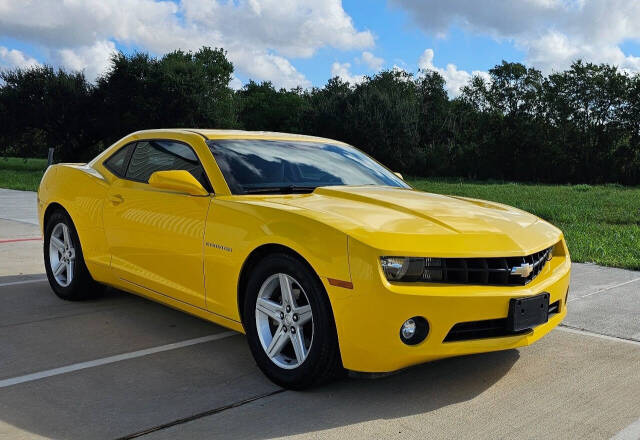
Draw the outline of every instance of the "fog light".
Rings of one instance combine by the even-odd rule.
[[[413,319],[409,319],[402,325],[401,329],[402,337],[407,340],[412,338],[415,334],[416,330],[416,325],[414,320]]]
[[[402,342],[408,345],[415,345],[423,341],[426,337],[429,331],[429,326],[427,320],[422,317],[416,316],[406,320],[402,325],[400,331],[400,338]]]

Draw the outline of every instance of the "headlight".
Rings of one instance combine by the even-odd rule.
[[[441,281],[443,277],[442,262],[441,258],[393,257],[381,257],[380,260],[383,271],[386,277],[390,281],[400,281],[404,282],[419,281]]]

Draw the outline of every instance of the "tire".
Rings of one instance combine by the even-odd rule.
[[[49,284],[56,295],[64,300],[79,301],[96,297],[102,290],[102,286],[93,280],[84,262],[83,255],[77,232],[71,219],[64,210],[56,210],[49,218],[45,227],[45,233],[43,250],[45,267]],[[64,263],[60,273],[56,273],[57,263]],[[52,236],[58,240],[52,245]],[[61,237],[64,246],[60,246]],[[72,273],[69,280],[68,273]]]
[[[278,385],[290,389],[301,390],[327,382],[337,376],[342,370],[337,336],[331,307],[326,293],[320,281],[308,266],[295,257],[284,253],[268,255],[258,264],[249,277],[244,298],[244,325],[249,346],[257,365],[269,379]],[[286,300],[283,296],[283,283],[288,284],[292,293],[293,302]],[[273,347],[271,356],[267,354],[268,347]],[[304,344],[304,350],[300,350],[300,344]],[[298,341],[297,350],[293,339]],[[260,299],[260,310],[256,307]],[[287,304],[294,306],[289,310]],[[311,317],[307,314],[310,309]]]

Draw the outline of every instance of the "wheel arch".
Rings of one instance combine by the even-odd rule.
[[[251,272],[252,267],[267,256],[278,253],[282,253],[287,254],[297,259],[307,267],[323,287],[324,294],[326,295],[331,308],[331,302],[322,282],[321,278],[313,267],[306,258],[290,247],[276,243],[267,243],[259,246],[252,250],[247,257],[242,265],[238,279],[237,288],[237,306],[241,322],[244,322],[244,303],[247,283]],[[332,320],[335,320],[332,309]]]
[[[43,217],[43,232],[46,232],[46,228],[49,220],[51,216],[55,211],[60,210],[64,212],[71,220],[73,223],[73,220],[68,210],[64,206],[57,202],[50,202],[46,208]]]
[[[43,215],[43,241],[44,239],[44,234],[46,234],[46,229],[50,218],[55,212],[60,211],[70,220],[77,236],[78,240],[78,247],[80,248],[80,252],[84,255],[82,241],[80,237],[80,233],[77,228],[76,223],[69,210],[64,207],[61,203],[57,202],[50,202],[47,206]]]
[[[73,209],[69,209],[63,204],[58,201],[51,201],[46,207],[42,216],[42,227],[43,239],[46,244],[47,225],[52,215],[57,212],[60,212],[69,219],[74,230],[78,241],[77,246],[82,257],[85,265],[91,277],[95,280],[101,282],[107,282],[109,279],[109,272],[105,272],[101,265],[97,266],[87,255],[92,253],[92,247],[91,236],[83,232],[82,227],[83,222],[82,213]],[[70,207],[74,207],[73,203],[68,201]]]

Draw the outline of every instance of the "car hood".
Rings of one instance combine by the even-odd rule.
[[[432,194],[410,189],[372,186],[336,186],[317,188],[312,194],[263,197],[260,201],[302,209],[305,215],[316,219],[343,231],[352,238],[382,251],[398,255],[399,251],[406,255],[479,257],[527,255],[559,242],[562,235],[558,229],[533,215],[518,209],[497,203],[473,199]]]

